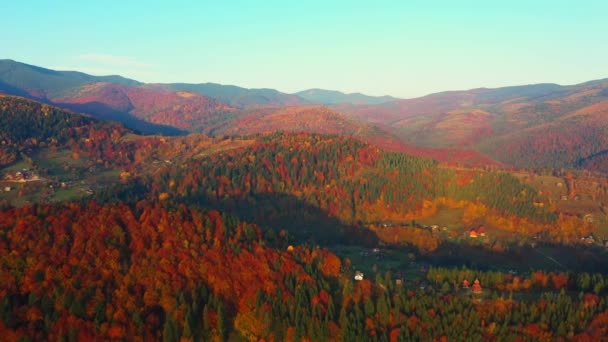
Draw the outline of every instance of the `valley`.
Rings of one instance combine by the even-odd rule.
[[[297,1],[56,1],[0,1],[2,48],[0,59],[0,342],[161,342],[608,342],[608,61],[606,1]]]
[[[607,284],[608,180],[604,171],[601,120],[605,81],[573,86],[545,85],[442,93],[414,100],[314,92],[304,98],[269,90],[255,90],[211,84],[147,84],[116,77],[99,79],[85,74],[46,71],[10,62],[0,62],[4,95],[0,95],[0,279],[0,332],[9,338],[88,340],[141,338],[197,341],[216,340],[447,340],[466,334],[490,341],[511,338],[603,338],[605,330]],[[449,320],[468,322],[456,328]]]

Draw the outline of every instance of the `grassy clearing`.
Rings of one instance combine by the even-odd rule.
[[[113,169],[106,170],[98,166],[91,172],[86,158],[74,159],[72,151],[65,149],[57,150],[47,149],[31,156],[31,160],[22,160],[0,170],[0,175],[26,169],[30,170],[40,176],[41,180],[24,183],[6,182],[0,181],[0,201],[5,201],[14,206],[18,207],[34,203],[47,202],[54,202],[75,201],[91,195],[91,190],[98,189],[119,181],[121,170]],[[4,191],[6,187],[10,187],[11,191]]]
[[[412,263],[415,255],[406,249],[390,249],[380,248],[378,252],[374,252],[374,249],[356,246],[336,245],[330,247],[331,251],[343,259],[346,258],[350,259],[353,271],[362,271],[365,275],[366,279],[375,279],[376,274],[384,275],[389,270],[394,278],[399,275],[408,280],[412,280],[416,279],[420,276],[419,267]]]
[[[19,171],[23,169],[28,169],[33,168],[31,164],[23,160],[21,160],[4,168],[0,169],[0,173],[4,174],[10,172],[14,172]]]
[[[551,176],[533,176],[528,173],[513,173],[514,176],[518,178],[525,183],[531,186],[538,191],[540,191],[548,198],[553,201],[559,201],[562,196],[567,195],[567,188],[565,180],[563,178]]]
[[[460,208],[451,208],[440,206],[438,209],[437,214],[431,217],[422,219],[415,221],[425,226],[437,225],[441,227],[446,227],[450,231],[454,231],[461,232],[465,230],[462,220],[464,209]]]
[[[56,202],[74,201],[82,198],[87,196],[87,194],[81,189],[75,188],[71,188],[69,189],[60,189],[54,192],[53,196],[51,197],[51,201]]]
[[[160,138],[163,136],[159,135],[141,135],[130,133],[126,134],[120,138],[120,142],[124,143],[129,142],[137,141],[142,139],[151,138]]]
[[[61,181],[75,178],[74,170],[78,170],[82,171],[86,166],[85,158],[74,159],[72,151],[66,149],[64,150],[46,150],[37,154],[33,158],[39,170],[45,170],[45,173],[50,177],[54,177]]]
[[[577,199],[568,198],[567,200],[560,200],[556,205],[557,209],[561,212],[569,213],[574,214],[584,215],[588,213],[599,213],[601,207],[598,205],[598,201],[594,200],[587,196],[583,195],[579,195]]]
[[[230,150],[248,146],[253,144],[256,140],[247,140],[235,139],[233,140],[229,139],[213,145],[196,155],[195,158],[203,158],[211,155]]]

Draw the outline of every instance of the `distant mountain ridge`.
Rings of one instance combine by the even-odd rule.
[[[377,104],[400,100],[400,99],[390,96],[371,96],[360,93],[345,93],[338,91],[321,89],[315,88],[301,91],[294,94],[311,102],[329,105],[342,104],[364,105],[367,104]]]
[[[267,88],[251,89],[230,85],[225,85],[213,83],[187,84],[189,83],[174,83],[170,84],[149,84],[145,86],[154,89],[163,89],[169,91],[186,91],[196,93],[217,99],[232,106],[240,108],[255,106],[288,106],[305,105],[310,104],[310,102],[296,95],[283,93],[276,90]]]
[[[2,59],[0,62],[0,91],[4,91],[8,93],[12,93],[17,91],[26,92],[33,96],[43,99],[50,98],[60,95],[64,92],[84,85],[99,82],[103,82],[131,86],[138,86],[143,83],[117,75],[105,76],[95,76],[75,71],[57,71],[23,63],[8,59]]]
[[[236,86],[211,83],[192,84],[184,83],[162,84],[147,84],[120,76],[95,76],[75,71],[57,71],[27,64],[4,58],[0,63],[0,91],[16,95],[17,92],[26,93],[39,99],[44,99],[64,96],[69,92],[89,84],[98,83],[106,83],[132,87],[141,87],[157,91],[186,91],[213,98],[236,107],[255,106],[280,106],[309,104],[309,101],[302,99],[296,95],[283,93],[273,89],[249,89]]]
[[[180,134],[186,131],[198,131],[206,126],[214,125],[232,119],[239,110],[246,108],[294,106],[309,104],[309,102],[295,95],[282,93],[273,89],[252,89],[208,83],[202,84],[147,84],[119,76],[94,76],[74,71],[57,71],[6,59],[0,61],[0,93],[26,97],[91,115],[101,119],[121,122],[129,127],[145,133]]]
[[[538,84],[489,89],[485,88],[437,93],[422,97],[374,105],[340,105],[335,107],[338,111],[355,120],[392,127],[397,135],[410,145],[432,148],[463,148],[474,149],[492,157],[503,163],[520,167],[537,167],[566,168],[592,164],[589,159],[596,159],[608,150],[608,99],[608,78],[574,85]],[[608,165],[594,168],[608,171]]]
[[[443,161],[450,155],[449,161],[458,163],[458,159],[491,162],[488,156],[500,163],[517,167],[584,168],[608,172],[608,78],[567,86],[549,83],[497,88],[480,88],[461,91],[447,91],[412,99],[399,99],[388,96],[378,97],[312,88],[292,95],[272,89],[248,89],[236,86],[207,83],[147,84],[119,76],[94,76],[74,71],[56,71],[5,59],[0,61],[0,93],[25,97],[108,120],[117,121],[143,133],[180,134],[191,132],[242,134],[280,130],[338,134],[352,136],[354,132],[368,132],[360,136],[383,145],[396,146],[393,142],[398,141],[408,148]],[[322,105],[328,106],[332,112],[322,109]],[[319,107],[311,112],[310,107]]]
[[[10,60],[0,60],[0,93],[25,97],[91,115],[101,119],[121,122],[131,128],[146,133],[158,133],[172,135],[181,134],[188,130],[194,130],[207,122],[219,121],[234,109],[218,100],[203,95],[174,91],[148,89],[140,82],[119,76],[95,76],[73,71],[56,71]]]

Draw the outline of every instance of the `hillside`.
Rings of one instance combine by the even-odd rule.
[[[399,100],[400,99],[389,96],[371,96],[359,93],[349,93],[349,94],[338,91],[319,89],[310,89],[294,93],[298,96],[314,103],[318,103],[327,105],[340,104],[352,104],[356,105],[371,104],[377,104]]]
[[[451,164],[480,165],[499,165],[486,156],[478,152],[470,150],[461,150],[421,148],[405,144],[390,132],[390,128],[362,123],[349,119],[329,108],[320,106],[303,106],[301,107],[271,108],[246,110],[235,119],[214,127],[209,131],[215,135],[225,134],[230,135],[245,135],[277,132],[275,131],[294,132],[301,132],[336,135],[351,137],[367,142],[388,151],[395,151],[407,153],[418,156],[429,157]]]
[[[183,166],[168,169],[154,178],[152,192],[159,194],[165,192],[174,200],[208,205],[230,211],[244,219],[277,227],[299,216],[298,223],[290,223],[294,227],[310,227],[300,231],[291,232],[301,238],[309,235],[308,229],[315,227],[312,236],[321,240],[347,239],[336,229],[322,228],[328,224],[349,226],[357,222],[367,223],[380,222],[405,222],[435,215],[442,197],[461,201],[459,207],[468,202],[484,206],[486,219],[494,215],[519,219],[521,228],[535,222],[530,228],[543,230],[547,222],[555,222],[555,214],[532,204],[544,201],[536,193],[510,175],[498,172],[468,171],[437,167],[436,161],[383,151],[355,140],[338,137],[328,138],[315,135],[274,134],[266,137],[250,146],[187,162],[188,173],[183,173]],[[505,225],[502,229],[512,230]]]
[[[13,163],[18,159],[19,155],[25,153],[30,154],[40,149],[59,148],[84,149],[96,156],[102,145],[110,151],[110,145],[129,131],[118,123],[101,122],[95,119],[38,102],[18,97],[0,95],[0,138],[2,142],[1,152],[2,158],[0,165]],[[91,138],[96,139],[97,143],[91,142]]]
[[[327,107],[315,106],[306,106],[302,107],[270,108],[263,109],[247,110],[234,120],[214,128],[213,134],[243,135],[271,133],[276,131],[295,132],[302,132],[334,135],[351,136],[367,142],[371,142],[382,148],[390,150],[401,150],[407,147],[388,132],[374,126],[359,123],[348,119]]]
[[[202,127],[224,121],[231,117],[232,108],[218,100],[197,94],[186,92],[173,92],[152,90],[140,87],[133,87],[104,83],[94,83],[73,90],[61,97],[53,99],[58,103],[68,107],[79,108],[101,118],[123,121],[129,117],[149,123],[171,127],[186,131],[197,131]],[[116,115],[123,115],[117,119]]]
[[[496,104],[515,100],[519,101],[523,99],[535,99],[558,96],[566,91],[565,87],[553,84],[538,84],[490,89],[486,88],[481,88],[462,91],[449,91],[432,94],[422,97],[410,99],[398,100],[393,102],[374,105],[346,106],[339,107],[349,114],[362,120],[394,124],[403,119],[424,115],[437,115],[441,113],[465,108]]]
[[[608,145],[603,137],[608,123],[605,119],[606,105],[608,98],[608,81],[600,80],[569,86],[547,84],[439,93],[416,99],[402,100],[384,104],[361,106],[337,106],[337,110],[354,119],[391,126],[400,138],[412,145],[437,148],[452,147],[461,147],[478,150],[504,163],[521,167],[573,167],[585,165],[585,161],[606,150]]]

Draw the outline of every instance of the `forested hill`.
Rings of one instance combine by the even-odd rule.
[[[331,137],[305,134],[275,134],[264,136],[248,147],[216,154],[172,167],[156,175],[149,185],[153,195],[172,201],[201,205],[230,212],[257,223],[274,227],[289,227],[298,238],[329,242],[354,237],[341,230],[377,222],[393,222],[407,225],[413,220],[434,215],[441,203],[454,203],[459,206],[479,206],[484,216],[495,217],[495,222],[510,221],[502,228],[517,231],[516,226],[527,227],[535,226],[535,230],[548,229],[549,223],[556,224],[557,214],[534,204],[543,200],[535,191],[507,173],[478,170],[458,170],[441,166],[434,160],[385,151],[355,140],[336,136]]]
[[[88,84],[99,82],[107,82],[117,84],[132,86],[140,85],[141,83],[137,81],[119,76],[95,76],[75,71],[57,71],[23,63],[7,59],[0,59],[0,92],[4,92],[15,95],[30,96],[37,99],[45,99],[52,98],[72,89]]]
[[[116,123],[104,122],[85,116],[42,103],[12,96],[0,96],[0,136],[2,143],[0,150],[0,165],[14,162],[18,157],[20,152],[31,152],[39,148],[54,147],[73,147],[80,146],[89,150],[95,142],[91,142],[91,138],[96,138],[98,144],[110,145],[129,131],[121,125]],[[87,142],[89,147],[84,147]]]
[[[462,221],[470,225],[483,216],[496,229],[515,235],[543,235],[549,243],[578,241],[583,225],[557,214],[553,208],[535,205],[544,201],[544,196],[506,172],[477,169],[454,169],[431,159],[386,151],[354,139],[333,135],[280,133],[216,140],[198,135],[165,138],[137,136],[117,124],[103,122],[19,98],[1,98],[5,145],[43,150],[63,149],[88,155],[93,165],[106,165],[127,175],[84,201],[58,204],[39,203],[18,208],[3,205],[0,217],[0,334],[3,340],[131,340],[200,341],[265,340],[363,341],[416,340],[489,340],[570,338],[596,341],[605,336],[608,319],[607,278],[602,274],[535,271],[517,274],[463,268],[459,269],[430,268],[403,282],[403,275],[376,274],[376,280],[353,281],[353,263],[317,246],[337,243],[371,247],[380,245],[380,234],[372,228],[380,222],[402,227],[386,228],[385,232],[414,231],[416,236],[399,236],[394,242],[420,256],[433,250],[441,242],[429,232],[415,226],[412,221],[435,214],[441,205],[463,209]],[[480,295],[458,285],[469,279],[480,279],[486,292]]]

